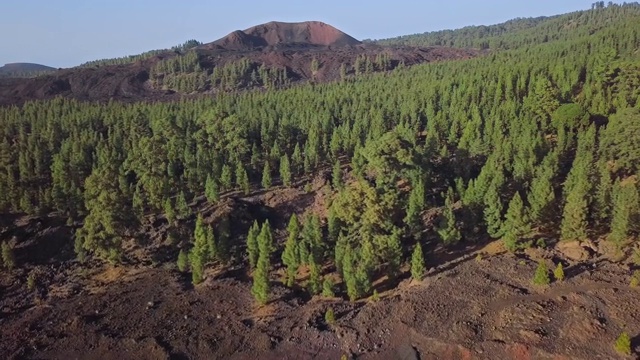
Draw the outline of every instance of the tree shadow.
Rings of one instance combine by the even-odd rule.
[[[36,265],[42,265],[56,263],[61,263],[72,260],[75,256],[73,238],[73,228],[66,226],[65,219],[57,217],[43,217],[30,219],[25,225],[17,226],[6,232],[1,237],[11,239],[10,242],[16,242],[12,245],[14,248],[14,253],[18,264],[30,263]]]
[[[176,277],[176,280],[182,291],[189,291],[194,289],[194,284],[193,286],[191,274],[190,272],[181,273],[179,271]]]
[[[429,269],[427,272],[427,276],[434,276],[452,269],[474,258],[476,252],[491,241],[479,241],[472,243],[460,243],[450,246],[445,246],[441,244],[437,245],[436,249],[428,254],[426,260],[426,264]]]
[[[298,303],[295,305],[299,306],[303,305],[310,301],[312,297],[308,291],[304,288],[300,286],[295,286],[292,288],[285,288],[288,290],[284,294],[277,298],[271,300],[271,302],[277,302],[281,301],[288,302],[295,301]]]
[[[635,353],[636,355],[640,354],[640,334],[637,335],[631,338],[631,347],[632,353]]]

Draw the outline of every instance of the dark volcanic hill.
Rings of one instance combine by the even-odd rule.
[[[248,49],[268,46],[287,45],[335,46],[352,46],[362,44],[358,40],[331,26],[322,22],[314,21],[296,23],[274,22],[258,25],[242,31],[238,30],[231,33],[225,37],[212,43],[227,49]]]
[[[28,77],[44,73],[51,72],[56,70],[56,68],[51,67],[39,64],[29,63],[10,63],[0,67],[0,77]]]

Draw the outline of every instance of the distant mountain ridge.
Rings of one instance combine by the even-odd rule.
[[[55,68],[39,64],[31,63],[8,63],[1,67],[0,68],[0,77],[30,77],[46,73],[52,72],[58,70]]]
[[[327,24],[317,21],[311,21],[294,23],[280,22],[274,21],[249,28],[243,31],[237,30],[224,37],[213,42],[212,44],[229,49],[249,49],[268,46],[287,45],[336,46],[350,46],[361,45],[360,41],[345,33]]]

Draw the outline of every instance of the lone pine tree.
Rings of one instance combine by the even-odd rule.
[[[253,274],[253,283],[251,291],[257,301],[264,306],[268,301],[270,288],[269,279],[270,258],[273,246],[273,237],[270,225],[267,220],[262,226],[260,233],[257,239],[258,247],[258,256],[256,268]]]
[[[424,276],[425,270],[424,257],[422,247],[420,243],[417,243],[412,254],[411,261],[411,277],[415,280],[422,280],[423,276]]]
[[[210,252],[207,236],[207,229],[200,214],[197,219],[194,234],[194,244],[189,255],[189,261],[192,274],[192,280],[193,284],[200,284],[204,279],[204,268]]]
[[[549,272],[547,267],[546,262],[541,260],[539,262],[535,272],[534,277],[532,281],[534,285],[547,285],[550,283]]]
[[[558,263],[556,267],[553,272],[555,280],[560,282],[564,281],[565,275],[562,263]]]
[[[292,287],[294,285],[296,276],[300,262],[298,248],[298,242],[300,231],[300,226],[296,214],[292,214],[287,230],[288,231],[288,235],[284,250],[282,254],[282,259],[283,263],[286,267],[287,280],[286,283],[288,287]]]

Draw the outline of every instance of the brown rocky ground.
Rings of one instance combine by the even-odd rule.
[[[257,308],[250,293],[251,281],[244,268],[209,269],[206,282],[194,288],[187,275],[179,273],[174,265],[175,247],[165,241],[161,219],[150,222],[148,242],[129,244],[126,264],[114,267],[93,261],[81,266],[73,260],[71,232],[62,221],[52,218],[4,217],[0,222],[2,239],[12,239],[20,268],[0,275],[0,359],[340,359],[343,354],[361,359],[619,359],[613,348],[614,339],[624,330],[631,334],[636,354],[640,349],[640,300],[638,289],[628,287],[632,267],[624,262],[611,262],[605,248],[592,244],[589,250],[575,243],[550,250],[534,249],[518,255],[504,254],[499,243],[452,250],[430,249],[427,261],[430,270],[422,283],[404,279],[393,290],[384,280],[375,284],[380,294],[380,300],[366,299],[353,303],[340,299],[309,298],[302,290],[282,287],[280,269],[273,269],[271,303]],[[280,240],[288,214],[306,209],[321,211],[325,198],[321,181],[309,193],[299,189],[279,189],[241,199],[227,198],[220,206],[202,209],[210,220],[224,212],[234,217],[235,232],[242,233],[251,218],[261,214],[274,220]],[[567,280],[541,288],[530,283],[539,259],[566,264]],[[337,320],[332,326],[324,322],[326,309],[334,308]],[[33,271],[37,279],[35,290],[27,289],[27,277]]]

